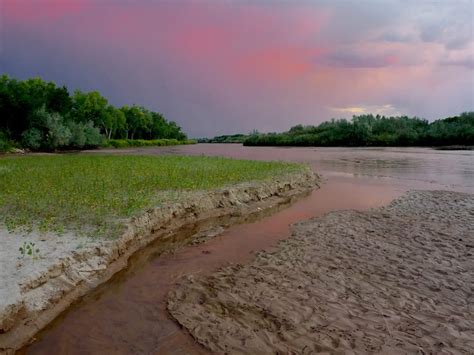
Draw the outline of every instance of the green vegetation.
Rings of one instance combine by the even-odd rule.
[[[213,138],[203,138],[197,139],[198,143],[243,143],[249,136],[250,135],[239,134],[235,134],[233,135],[228,135],[216,136]]]
[[[138,214],[146,209],[177,198],[186,191],[207,190],[252,180],[260,180],[303,169],[302,165],[279,162],[262,162],[210,157],[168,156],[154,156],[68,155],[46,156],[7,156],[0,159],[0,224],[4,224],[9,230],[18,230],[27,232],[33,230],[62,232],[67,229],[74,229],[90,235],[100,235],[107,236],[116,235],[120,220]]]
[[[134,139],[135,140],[127,139],[123,139],[121,140],[109,140],[104,143],[102,147],[126,148],[131,147],[136,147],[159,146],[180,145],[187,144],[193,144],[197,143],[193,140],[187,140],[165,139],[150,140]]]
[[[368,115],[354,116],[351,121],[343,119],[329,121],[316,126],[306,126],[298,125],[283,133],[253,134],[244,141],[244,145],[253,146],[376,146],[438,146],[461,145],[474,145],[474,112],[467,112],[457,116],[430,122],[419,118],[399,117],[391,117]]]
[[[28,242],[24,241],[22,246],[19,247],[19,252],[22,258],[26,257],[24,256],[28,256],[33,259],[37,259],[39,256],[40,250],[34,245],[36,244],[32,242]]]
[[[76,90],[71,96],[66,87],[58,87],[54,82],[47,82],[39,78],[30,79],[23,81],[12,79],[3,74],[0,78],[0,151],[6,151],[13,146],[33,150],[80,149],[98,147],[106,140],[115,139],[140,139],[145,140],[168,139],[183,141],[188,138],[175,123],[168,121],[161,114],[136,105],[116,108],[96,91],[86,93]]]
[[[0,152],[5,151],[7,151],[11,149],[11,145],[7,137],[4,133],[0,131]]]

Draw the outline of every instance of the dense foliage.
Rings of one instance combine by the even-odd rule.
[[[253,180],[271,179],[272,177],[305,169],[302,165],[290,163],[252,161],[213,157],[181,156],[128,156],[84,154],[72,155],[32,156],[14,156],[0,158],[0,225],[5,225],[10,230],[54,230],[59,232],[66,228],[78,229],[92,235],[114,235],[115,223],[148,209],[186,196],[186,191],[207,190]]]
[[[431,123],[423,119],[406,117],[391,117],[368,115],[354,116],[352,120],[341,119],[324,122],[317,126],[306,126],[298,125],[283,133],[253,134],[244,141],[244,145],[255,146],[276,146],[280,145],[287,146],[438,146],[461,145],[474,145],[474,112],[467,112],[457,116],[438,120]]]
[[[22,81],[3,75],[0,79],[0,151],[8,149],[12,144],[33,150],[47,150],[92,147],[97,147],[106,139],[143,139],[147,140],[166,139],[185,140],[186,136],[176,124],[167,120],[160,114],[135,105],[116,108],[96,91],[86,93],[79,91],[70,94],[66,87],[58,87],[54,82],[47,82],[39,78],[30,79]]]
[[[226,135],[216,136],[213,138],[202,138],[198,139],[198,143],[242,143],[249,137],[248,135],[240,134],[235,134],[233,135]]]

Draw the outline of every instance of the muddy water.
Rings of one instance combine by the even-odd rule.
[[[38,336],[36,342],[21,352],[31,354],[127,354],[131,353],[162,354],[199,354],[207,352],[198,345],[170,319],[166,311],[166,295],[180,277],[193,274],[205,274],[229,262],[244,263],[252,258],[255,252],[264,249],[271,249],[278,241],[290,235],[288,224],[339,209],[365,209],[385,204],[409,189],[444,189],[474,192],[474,152],[441,152],[424,149],[352,149],[278,148],[248,148],[237,145],[197,145],[171,148],[130,150],[128,154],[192,154],[221,155],[242,158],[265,159],[280,159],[306,162],[323,175],[325,181],[322,188],[305,197],[274,208],[271,214],[265,213],[242,220],[220,220],[219,224],[231,224],[238,223],[204,244],[179,248],[173,253],[162,254],[164,246],[156,243],[133,258],[130,268],[119,274],[110,282],[74,306]],[[209,222],[180,231],[176,237],[177,245],[187,237],[211,227],[216,221]]]

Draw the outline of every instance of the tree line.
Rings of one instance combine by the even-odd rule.
[[[315,126],[307,126],[299,125],[292,127],[289,131],[281,133],[252,134],[244,141],[244,145],[251,146],[440,146],[461,145],[474,146],[474,112],[466,112],[456,116],[438,120],[431,123],[424,119],[404,116],[390,117],[369,114],[365,115],[353,116],[352,120],[340,119],[333,119]]]
[[[212,138],[198,138],[197,141],[199,143],[243,143],[248,137],[248,135],[240,134],[234,134],[232,135],[226,135],[216,136]]]
[[[34,150],[75,149],[97,147],[107,140],[115,139],[142,140],[172,139],[180,141],[187,140],[186,136],[175,122],[167,121],[161,114],[136,105],[117,108],[112,105],[98,91],[84,92],[77,90],[70,94],[66,86],[58,86],[54,83],[45,81],[40,78],[17,80],[4,75],[0,79],[0,150],[5,150],[10,144]]]

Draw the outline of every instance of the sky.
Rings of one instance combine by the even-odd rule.
[[[417,116],[432,120],[474,109],[474,0],[320,0],[240,0],[8,0],[0,0],[0,72],[21,79],[37,76],[66,86],[71,90],[98,91],[116,106],[137,104],[162,113],[170,120],[176,121],[190,137],[199,137],[249,132],[255,129],[263,132],[284,131],[297,124],[316,124],[332,118],[346,118],[365,113]]]

